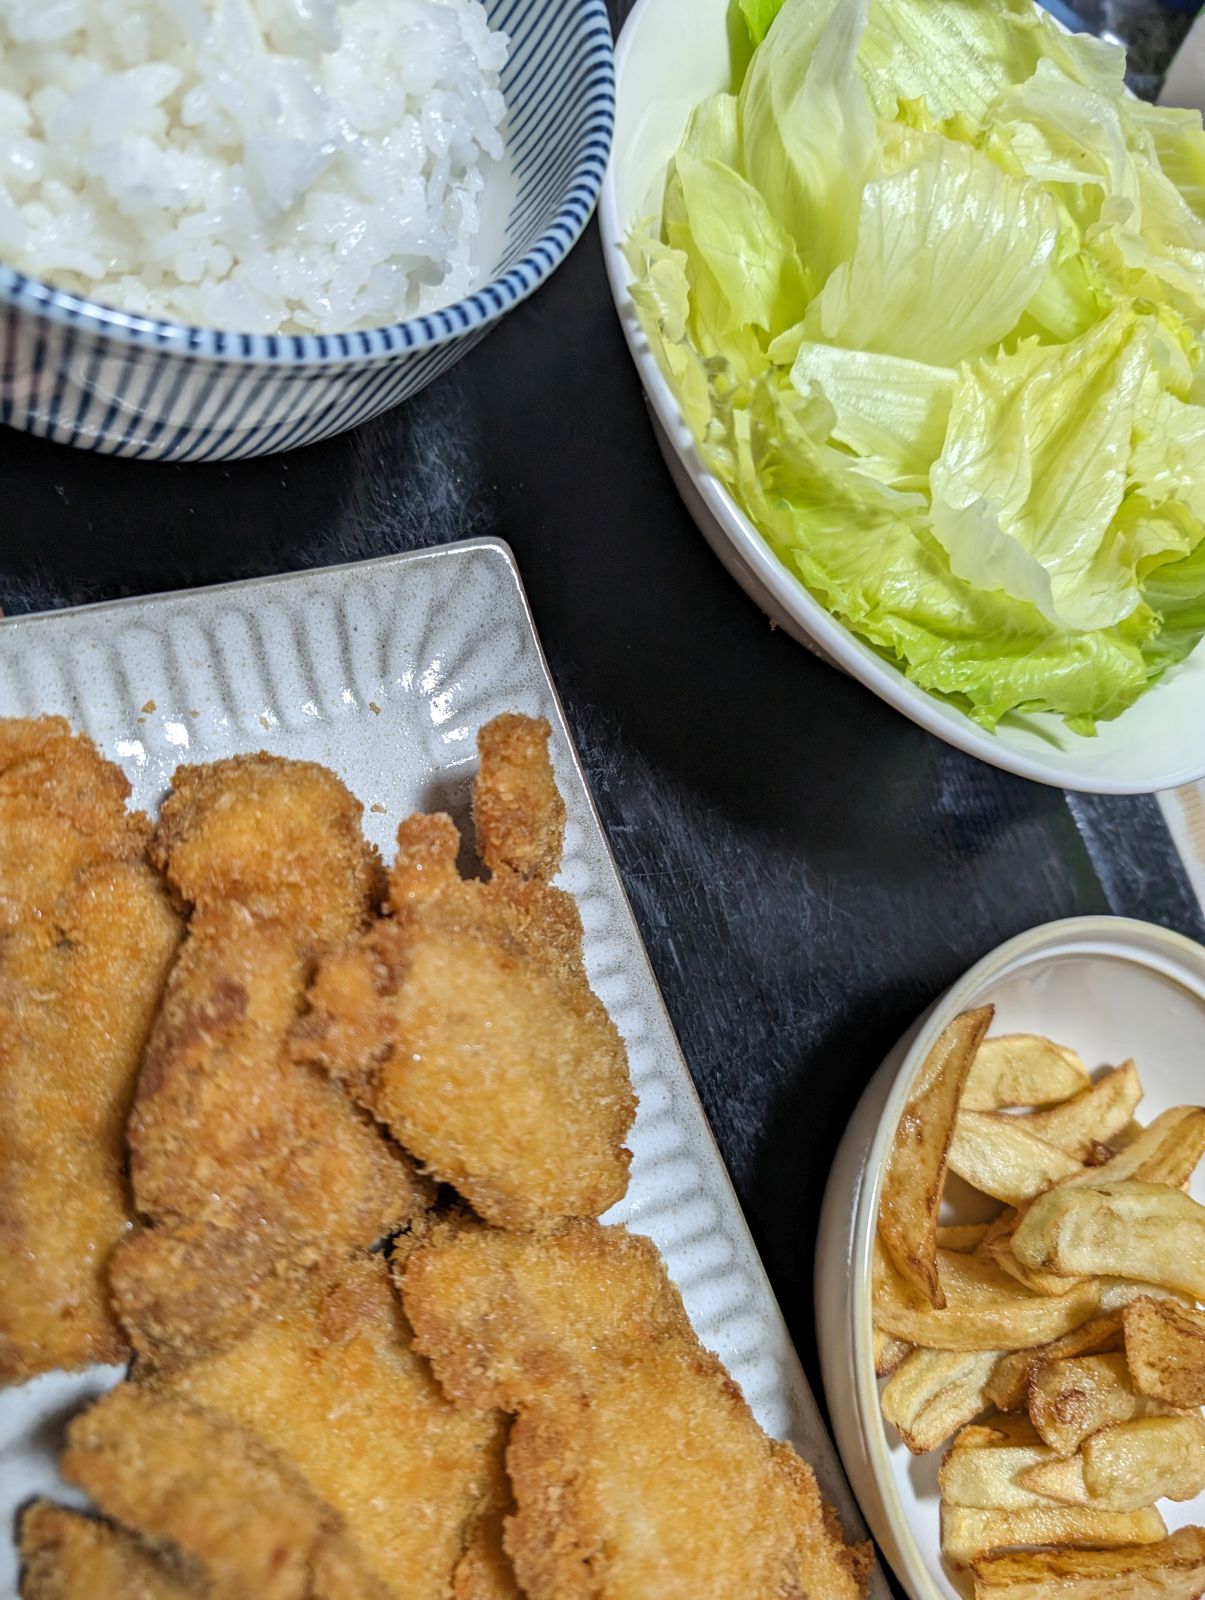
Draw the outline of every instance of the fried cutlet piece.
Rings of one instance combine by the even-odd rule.
[[[865,1590],[870,1551],[846,1547],[809,1469],[788,1445],[768,1440],[720,1362],[700,1346],[654,1245],[621,1229],[574,1221],[549,1236],[502,1233],[475,1226],[441,1228],[411,1253],[401,1272],[404,1302],[419,1350],[428,1356],[443,1387],[458,1404],[501,1407],[515,1416],[506,1460],[517,1509],[506,1525],[505,1544],[529,1600],[749,1600],[853,1600]]]
[[[477,845],[483,862],[492,873],[507,870],[522,878],[549,882],[559,870],[563,852],[566,812],[548,757],[549,725],[546,720],[505,713],[481,727],[478,737],[480,768],[474,789],[473,808]]]
[[[44,723],[0,722],[0,1382],[22,1381],[47,1370],[123,1360],[128,1350],[109,1309],[105,1272],[113,1248],[130,1227],[131,1216],[124,1173],[124,1123],[141,1055],[180,936],[180,923],[157,877],[144,860],[147,821],[124,810],[128,786],[119,771],[54,718]]]
[[[274,920],[291,931],[301,954],[309,956],[356,933],[381,900],[385,888],[378,854],[361,833],[362,807],[333,772],[319,765],[260,753],[178,768],[155,830],[152,853],[180,898],[200,920],[212,910],[239,904],[257,920]]]
[[[151,1550],[203,1576],[209,1600],[389,1600],[388,1592],[373,1577],[341,1517],[317,1495],[294,1466],[263,1442],[229,1419],[180,1397],[126,1381],[73,1420],[60,1466],[64,1477],[89,1493],[101,1512],[138,1536]]]
[[[88,738],[75,735],[61,716],[36,719],[0,718],[0,937],[27,919],[44,914],[88,866],[120,860],[132,861],[141,858],[151,829],[146,817],[126,811],[129,786],[120,770],[102,757]]]
[[[409,1160],[327,1075],[290,1059],[287,1035],[302,1006],[310,962],[327,940],[364,926],[375,890],[374,859],[358,836],[359,806],[332,773],[260,756],[180,772],[177,792],[166,804],[155,848],[176,891],[194,904],[188,937],[173,971],[144,1059],[128,1127],[131,1182],[137,1210],[150,1225],[116,1253],[110,1273],[115,1306],[139,1358],[156,1366],[190,1359],[236,1338],[296,1290],[303,1279],[409,1223],[429,1203],[430,1191]],[[302,883],[309,882],[314,900],[303,904]],[[273,887],[277,860],[282,863],[279,893]]]
[[[155,1554],[122,1528],[45,1501],[36,1501],[24,1513],[20,1521],[19,1542],[22,1570],[19,1592],[22,1600],[206,1600],[206,1587]]]
[[[454,1408],[444,1397],[424,1360],[417,1356],[384,1260],[373,1254],[348,1264],[327,1285],[310,1285],[275,1316],[262,1322],[234,1348],[191,1365],[166,1380],[167,1389],[235,1420],[297,1464],[315,1492],[341,1514],[371,1569],[398,1600],[450,1600],[453,1594],[518,1596],[494,1523],[491,1553],[489,1516],[506,1491],[502,1455],[506,1427],[500,1413]],[[499,1580],[492,1589],[455,1589],[461,1565],[487,1565],[492,1557]]]
[[[635,1109],[623,1042],[586,978],[575,902],[547,881],[560,859],[564,812],[548,763],[548,723],[505,716],[481,730],[482,762],[474,797],[478,843],[491,875],[488,883],[463,880],[456,867],[460,835],[446,816],[417,816],[402,824],[390,888],[391,915],[378,921],[366,936],[322,963],[309,993],[309,1013],[293,1032],[296,1058],[326,1067],[437,1179],[454,1185],[484,1219],[504,1228],[536,1228],[562,1216],[596,1216],[624,1195],[630,1154],[623,1146]]]

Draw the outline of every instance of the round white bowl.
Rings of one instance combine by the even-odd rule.
[[[629,291],[631,273],[621,246],[634,221],[659,213],[665,168],[682,136],[690,111],[703,98],[731,85],[727,24],[728,0],[638,0],[616,48],[617,107],[614,145],[600,200],[599,215],[609,280],[629,347],[651,406],[658,440],[679,491],[701,532],[736,580],[765,612],[793,637],[850,674],[912,720],[953,745],[996,766],[1043,783],[1096,793],[1144,793],[1174,787],[1205,776],[1205,646],[1116,721],[1103,724],[1094,740],[1074,735],[1053,715],[1012,715],[994,735],[982,731],[962,712],[916,686],[840,623],[772,553],[726,489],[704,466],[673,393],[643,335]]]
[[[504,161],[491,165],[474,255],[485,271],[482,288],[445,308],[378,329],[326,335],[255,335],[190,327],[143,317],[63,293],[0,264],[0,422],[78,448],[144,459],[215,461],[282,452],[346,431],[417,393],[470,350],[508,311],[535,291],[568,254],[593,212],[610,147],[614,107],[613,52],[605,0],[484,0],[491,24],[506,31],[512,44],[501,82],[508,103]]]
[[[1094,916],[1052,923],[1013,939],[979,962],[926,1013],[888,1057],[864,1093],[840,1144],[826,1190],[817,1242],[815,1296],[821,1368],[832,1426],[848,1477],[876,1541],[912,1600],[958,1600],[967,1593],[941,1560],[937,1472],[942,1450],[914,1458],[882,1419],[872,1349],[871,1282],[874,1235],[886,1158],[919,1069],[943,1028],[962,1011],[991,1001],[997,1007],[992,1032],[1034,1031],[1075,1047],[1090,1068],[1135,1059],[1145,1093],[1137,1115],[1144,1123],[1174,1105],[1201,1103],[1205,1080],[1205,948],[1149,923]],[[1193,1502],[1161,1507],[1170,1528],[1205,1521],[1205,1494]],[[1194,1197],[1205,1202],[1205,1178],[1199,1168],[1191,1186]]]

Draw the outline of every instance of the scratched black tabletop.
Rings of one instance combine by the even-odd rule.
[[[776,1290],[818,1394],[810,1278],[816,1215],[834,1147],[864,1083],[918,1012],[978,957],[1017,932],[1059,916],[1114,911],[1205,937],[1203,921],[1153,800],[1076,798],[999,773],[933,739],[772,628],[720,567],[683,511],[660,458],[608,293],[594,227],[552,281],[434,387],[358,432],[293,455],[224,466],[164,467],[84,455],[0,431],[0,604],[9,614],[340,562],[483,534],[502,535],[515,550],[546,650],[673,1020]]]

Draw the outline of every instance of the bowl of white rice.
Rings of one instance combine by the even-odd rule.
[[[147,460],[224,460],[291,449],[349,429],[415,393],[451,365],[557,268],[582,232],[596,202],[610,147],[614,105],[611,33],[603,0],[142,0],[0,0],[0,421],[61,443]]]

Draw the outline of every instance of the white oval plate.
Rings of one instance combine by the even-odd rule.
[[[834,1432],[851,1482],[879,1547],[913,1600],[960,1600],[970,1591],[941,1562],[937,1476],[942,1450],[914,1458],[882,1420],[873,1358],[870,1302],[872,1247],[886,1155],[918,1070],[941,1031],[960,1011],[991,1001],[997,1008],[992,1032],[1034,1031],[1075,1047],[1092,1069],[1134,1058],[1146,1093],[1136,1115],[1143,1123],[1176,1104],[1201,1103],[1205,1080],[1205,949],[1186,938],[1142,922],[1096,916],[1052,923],[1011,940],[979,963],[940,999],[890,1054],[865,1092],[843,1137],[826,1190],[816,1255],[816,1308],[821,1367]],[[1205,1495],[1190,1503],[1160,1506],[1170,1529],[1205,1520]],[[1193,1197],[1205,1202],[1205,1169],[1198,1169],[1192,1184]]]
[[[1201,648],[1131,709],[1090,740],[1068,733],[1060,718],[1047,714],[1010,717],[994,736],[981,730],[960,711],[925,692],[843,626],[772,553],[728,492],[703,464],[676,400],[642,332],[629,291],[631,274],[621,246],[634,221],[660,212],[662,178],[695,104],[730,84],[726,0],[639,0],[624,28],[616,49],[617,113],[614,146],[600,201],[599,217],[608,274],[625,336],[651,406],[659,442],[674,480],[696,524],[724,564],[755,602],[792,636],[844,670],[929,732],[993,765],[1043,783],[1095,793],[1140,793],[1175,787],[1205,776],[1205,648]]]

